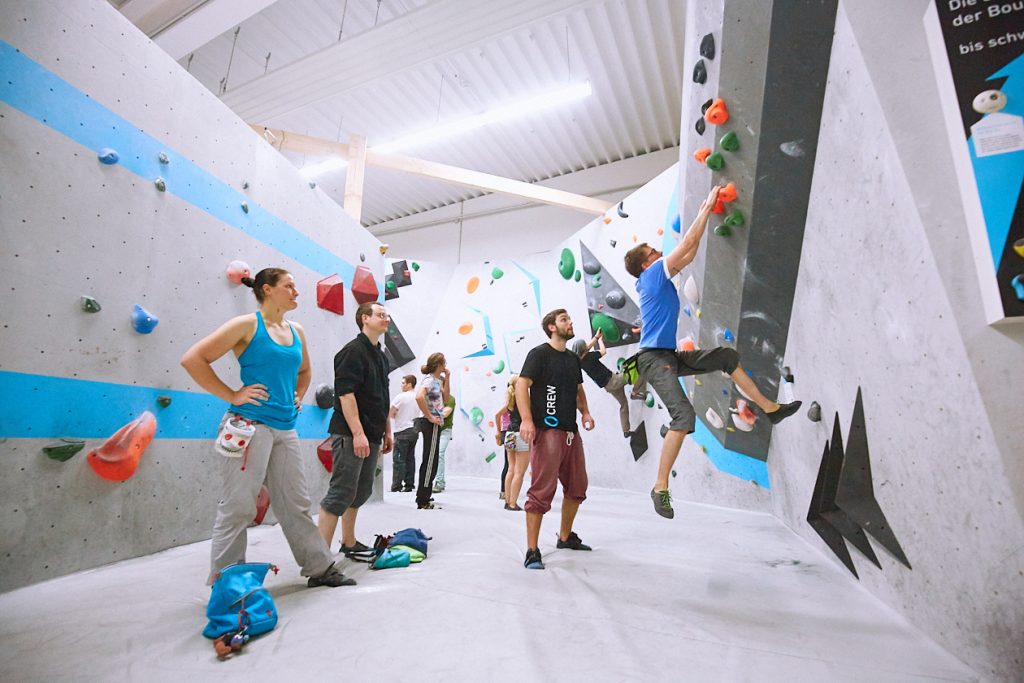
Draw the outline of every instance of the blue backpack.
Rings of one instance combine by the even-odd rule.
[[[247,637],[259,635],[270,631],[277,625],[278,614],[271,595],[262,585],[268,571],[278,572],[277,566],[265,563],[245,563],[231,565],[221,570],[213,585],[206,613],[209,622],[202,632],[205,637],[215,639],[230,633],[237,633]]]
[[[420,529],[408,528],[397,532],[389,539],[388,546],[405,545],[420,551],[425,555],[427,554],[427,541],[431,539],[423,533]]]

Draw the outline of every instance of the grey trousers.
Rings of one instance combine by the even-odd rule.
[[[280,524],[294,558],[301,568],[301,574],[308,577],[322,575],[333,563],[333,559],[310,515],[311,503],[302,466],[299,439],[295,430],[278,430],[258,423],[245,458],[228,458],[215,453],[222,476],[222,496],[217,508],[211,542],[211,571],[207,584],[212,584],[217,573],[228,565],[246,562],[247,530],[256,516],[256,500],[262,484],[266,480],[271,500],[271,507]]]

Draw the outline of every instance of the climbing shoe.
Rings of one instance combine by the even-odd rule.
[[[528,549],[524,561],[524,567],[528,569],[544,569],[544,565],[542,559],[539,549]]]
[[[568,538],[563,541],[560,537],[555,546],[560,549],[567,549],[583,551],[590,551],[593,549],[588,545],[584,544],[575,532],[571,532]]]
[[[790,403],[781,404],[778,410],[770,413],[766,413],[768,419],[773,425],[777,424],[786,418],[796,413],[799,409],[802,403],[801,401],[794,401]]]
[[[670,519],[674,517],[674,511],[671,504],[671,495],[668,489],[661,491],[651,490],[651,497],[654,504],[655,511],[661,516]]]
[[[356,543],[352,546],[341,545],[340,551],[344,554],[345,557],[359,561],[369,561],[373,559],[374,553],[373,549],[360,542],[356,541]]]
[[[356,581],[346,576],[332,564],[322,575],[315,577],[310,577],[307,582],[308,587],[317,587],[322,586],[335,587],[356,585]]]

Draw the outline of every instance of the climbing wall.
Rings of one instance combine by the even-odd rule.
[[[2,346],[0,440],[5,475],[0,480],[0,549],[5,565],[0,590],[209,537],[218,490],[212,439],[226,404],[200,390],[178,364],[185,349],[229,318],[256,309],[251,291],[228,280],[225,269],[232,260],[242,260],[255,271],[271,265],[288,269],[299,283],[300,305],[291,317],[305,327],[314,377],[298,424],[314,506],[326,487],[326,473],[315,457],[315,446],[325,435],[329,412],[313,403],[316,386],[333,383],[332,355],[355,334],[353,292],[383,298],[385,261],[374,239],[104,1],[66,3],[10,2],[0,27],[0,142],[5,150],[0,172],[4,208],[0,213],[0,240],[4,244]],[[148,411],[156,421],[146,446],[148,422],[140,423],[121,443],[139,462],[125,480],[104,478],[90,462],[110,452],[86,455]],[[317,282],[334,274],[342,284],[341,314],[317,307]],[[237,364],[230,355],[215,363],[219,375],[237,386]]]

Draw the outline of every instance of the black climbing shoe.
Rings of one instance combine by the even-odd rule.
[[[590,551],[593,549],[588,545],[584,544],[575,532],[571,532],[568,538],[563,541],[560,537],[555,546],[560,549],[567,549],[583,551]]]
[[[781,404],[778,410],[766,414],[769,420],[773,425],[794,414],[798,411],[802,403],[801,401],[794,401],[790,403]]]
[[[356,543],[352,546],[341,545],[340,551],[348,558],[360,561],[368,561],[373,559],[374,553],[373,549],[360,542],[356,541]]]
[[[309,577],[307,584],[309,588],[322,586],[335,587],[356,585],[356,581],[347,577],[332,564],[322,575],[315,577]]]
[[[544,569],[544,565],[542,559],[539,549],[528,549],[524,561],[524,567],[528,569]]]

